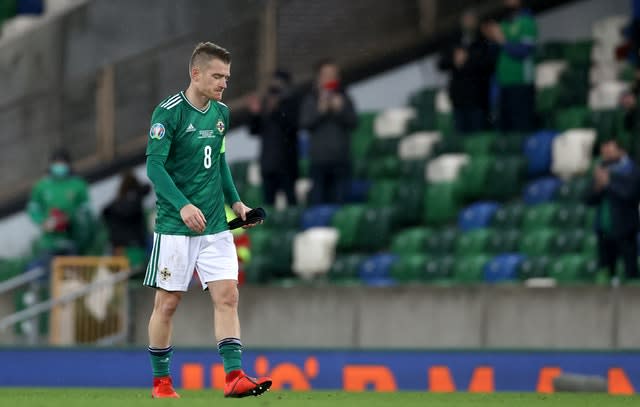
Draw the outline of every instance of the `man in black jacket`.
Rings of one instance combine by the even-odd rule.
[[[294,93],[291,86],[291,77],[288,72],[280,70],[274,73],[270,85],[264,98],[260,100],[255,96],[248,101],[248,107],[251,113],[250,130],[251,134],[259,136],[261,140],[260,164],[263,184],[264,202],[269,205],[274,205],[276,193],[281,190],[285,193],[289,205],[296,205],[295,182],[298,177],[298,124],[299,98]]]
[[[457,130],[462,133],[484,130],[489,122],[489,100],[490,80],[495,66],[496,52],[492,50],[490,43],[480,31],[477,15],[472,10],[468,10],[462,14],[460,22],[460,30],[454,34],[449,46],[441,54],[438,65],[440,70],[450,72],[448,91],[453,106],[454,120]]]
[[[638,258],[637,235],[640,228],[640,223],[638,210],[640,202],[640,169],[614,139],[602,141],[600,149],[601,161],[594,170],[593,186],[587,198],[587,203],[596,207],[596,231],[598,238],[598,249],[600,266],[608,269],[610,275],[614,278],[617,260],[621,257],[624,263],[625,274],[628,279],[638,278]]]

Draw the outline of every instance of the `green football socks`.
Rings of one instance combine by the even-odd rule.
[[[222,357],[223,361],[224,370],[227,374],[233,371],[242,370],[242,344],[239,338],[226,338],[218,342],[218,349],[219,353]]]
[[[150,357],[153,374],[153,377],[164,377],[170,375],[170,363],[173,352],[173,347],[169,345],[169,347],[161,349],[149,347],[148,349]]]

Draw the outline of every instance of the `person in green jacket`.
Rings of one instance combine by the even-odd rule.
[[[522,0],[505,0],[504,4],[508,11],[508,17],[499,24],[495,22],[486,26],[485,35],[496,43],[500,49],[496,70],[496,80],[500,90],[499,99],[499,129],[504,132],[519,131],[529,131],[534,129],[535,90],[534,85],[535,74],[534,55],[536,39],[538,34],[536,22],[531,12],[524,8]]]
[[[49,168],[49,174],[38,181],[33,188],[27,210],[30,217],[42,230],[40,238],[36,241],[34,249],[37,255],[48,255],[77,253],[81,248],[86,240],[86,232],[89,227],[91,215],[90,216],[87,182],[72,174],[70,158],[68,152],[64,150],[58,150],[52,156]]]

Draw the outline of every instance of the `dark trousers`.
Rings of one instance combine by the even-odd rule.
[[[487,121],[487,114],[482,108],[476,107],[467,107],[465,108],[458,108],[454,109],[454,121],[456,129],[459,133],[464,133],[475,132],[483,130]]]
[[[287,205],[296,205],[297,201],[295,191],[295,179],[290,173],[270,172],[262,172],[263,191],[265,204],[272,206],[274,205],[277,192],[281,190],[285,193],[287,201]]]
[[[313,185],[310,195],[310,203],[313,205],[335,203],[340,204],[345,203],[349,186],[350,178],[350,167],[348,163],[333,164],[329,163],[315,164],[311,163],[310,170],[310,175]]]
[[[623,260],[625,274],[626,278],[631,279],[638,278],[638,250],[636,236],[636,232],[621,238],[615,238],[609,237],[599,232],[598,237],[598,245],[599,263],[600,267],[605,268],[609,271],[610,276],[614,276],[616,272],[616,265],[619,258]]]
[[[499,127],[502,132],[511,132],[513,131],[520,132],[532,131],[534,127],[535,90],[533,85],[513,85],[500,88],[499,103]]]

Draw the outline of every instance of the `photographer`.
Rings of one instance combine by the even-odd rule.
[[[640,202],[640,170],[616,140],[604,140],[600,147],[600,157],[601,161],[594,170],[593,186],[587,197],[587,204],[597,207],[595,227],[598,239],[598,250],[600,267],[608,269],[611,277],[615,277],[617,259],[621,257],[624,263],[625,274],[627,279],[634,279],[638,277],[638,258],[637,235],[640,228],[639,223],[638,207]]]

